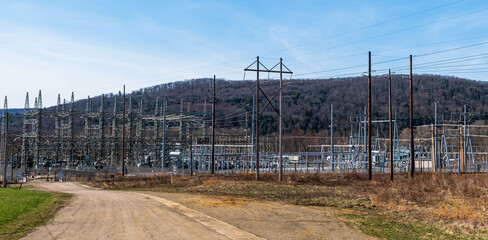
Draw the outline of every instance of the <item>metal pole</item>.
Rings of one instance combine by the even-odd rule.
[[[255,127],[256,127],[255,133],[256,137],[256,143],[255,141],[256,147],[255,145],[256,157],[256,180],[259,180],[259,141],[259,115],[259,88],[260,90],[259,83],[259,67],[260,63],[259,60],[259,56],[257,56],[257,62],[256,60],[257,66],[257,70],[256,93],[256,105],[255,109],[256,113],[256,123]]]
[[[372,91],[371,82],[371,52],[369,52],[368,55],[369,60],[368,69],[368,120],[368,127],[367,131],[368,137],[368,174],[369,180],[372,180],[372,150],[371,145],[372,147],[371,138],[371,111],[372,113],[371,106],[371,89]]]
[[[192,142],[193,140],[191,136],[190,137],[190,147],[189,145],[190,149],[190,174],[192,177],[193,173],[193,157],[192,146]]]
[[[463,167],[466,172],[466,149],[467,145],[466,140],[466,127],[467,121],[466,117],[467,111],[467,107],[468,106],[464,105],[464,115],[463,132]]]
[[[413,117],[413,82],[412,63],[412,55],[410,55],[410,140],[411,168],[411,178],[415,177],[414,176],[415,168],[415,155],[414,144]]]
[[[248,113],[246,113],[246,118],[245,137],[245,143],[246,147],[245,148],[247,152],[248,150],[248,148],[247,147],[249,143],[248,128]],[[249,162],[249,158],[247,157],[245,157],[245,162],[243,162],[243,166],[242,171],[243,169],[244,173],[247,173],[247,170]],[[241,160],[242,163],[243,159],[243,157]],[[245,153],[248,154],[248,152]]]
[[[390,145],[390,180],[393,181],[394,179],[394,162],[393,155],[394,157],[393,140],[392,119],[392,98],[391,79],[391,70],[389,70],[388,80],[389,98],[389,125]]]
[[[8,123],[8,112],[6,112],[4,114],[5,117],[4,122],[4,131],[3,148],[4,166],[3,184],[2,187],[7,187],[7,167],[8,163],[7,160],[8,156],[7,153],[7,149]],[[5,106],[6,104],[6,99],[8,98],[5,98]],[[6,111],[6,107],[5,110]]]
[[[162,169],[163,173],[166,167],[166,126],[167,128],[166,120],[167,102],[167,100],[165,100],[163,108],[163,139],[162,148]]]
[[[435,111],[434,128],[434,155],[435,153],[434,160],[434,164],[436,164],[435,168],[437,168],[437,151],[438,153],[437,144],[437,102],[435,102]],[[439,165],[439,169],[442,169],[442,167],[440,163]]]
[[[253,103],[252,114],[252,118],[251,135],[252,133],[251,139],[252,151],[253,153],[255,150],[255,116],[256,110],[255,112],[256,106],[255,101],[256,103],[255,96],[253,96]],[[252,168],[254,168],[252,163],[253,161],[253,157],[255,157],[251,155],[251,167],[250,165],[251,170],[255,170]],[[246,172],[247,174],[247,171]]]
[[[122,167],[122,171],[121,175],[124,176],[125,174],[125,118],[126,112],[125,107],[126,109],[125,89],[125,84],[123,87],[123,106],[122,125],[122,158],[121,163]]]
[[[431,151],[432,155],[431,158],[431,168],[433,173],[437,172],[436,171],[436,162],[435,145],[435,135],[434,124],[431,123],[431,136],[432,140],[431,142],[432,146]]]
[[[13,153],[12,151],[10,155],[11,163],[11,176],[13,179],[14,173],[14,162]]]
[[[333,120],[334,116],[333,111],[333,104],[331,104],[331,124],[330,128],[331,136],[331,148],[330,152],[331,152],[331,165],[333,172],[335,169],[334,152],[334,129]]]
[[[279,103],[279,181],[282,181],[283,179],[283,164],[282,159],[283,155],[282,150],[283,150],[282,143],[282,112],[282,90],[283,86],[282,77],[282,58],[280,58],[280,84]]]
[[[215,110],[216,92],[216,77],[214,74],[213,85],[213,93],[212,112],[212,137],[211,156],[211,174],[214,174],[215,172],[215,129]]]
[[[367,107],[364,107],[364,114],[363,116],[364,122],[363,126],[364,130],[362,134],[363,134],[362,139],[363,137],[363,144],[364,146],[362,152],[365,154],[367,154],[367,145],[368,147],[367,138]],[[361,161],[363,160],[362,158]]]

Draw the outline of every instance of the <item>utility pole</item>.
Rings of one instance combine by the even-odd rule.
[[[167,98],[164,103],[163,110],[163,130],[162,149],[162,171],[163,173],[166,167],[166,131],[167,125],[166,120],[167,102]]]
[[[282,111],[282,89],[283,85],[282,80],[282,74],[285,73],[289,74],[293,74],[283,63],[280,57],[280,62],[270,69],[266,68],[259,60],[259,56],[257,56],[256,61],[243,70],[246,71],[255,71],[257,75],[256,82],[256,95],[253,112],[255,112],[256,116],[255,121],[255,133],[256,139],[255,144],[256,166],[256,180],[259,180],[259,174],[260,160],[259,155],[260,149],[259,118],[260,114],[265,110],[267,106],[271,105],[274,111],[278,114],[279,120],[279,125],[280,139],[279,143],[280,167],[279,179],[282,180],[282,115],[281,117]],[[260,87],[259,80],[259,72],[276,73],[280,73],[280,87],[274,94],[270,99]],[[267,102],[262,110],[259,109],[259,99],[260,91],[264,97]],[[275,107],[272,101],[278,94],[279,92],[279,110]],[[280,71],[273,70],[273,69],[280,64]],[[249,68],[254,65],[256,62],[256,69]],[[287,70],[288,71],[283,71],[283,65]],[[260,70],[261,65],[264,69]]]
[[[216,77],[214,74],[213,85],[213,92],[212,111],[212,137],[211,156],[211,174],[215,174],[215,151],[214,153],[215,147],[215,111],[216,93]]]
[[[459,154],[459,173],[463,173],[465,172],[464,165],[464,138],[463,134],[462,127],[459,127],[459,149],[460,147]]]
[[[437,157],[438,153],[437,140],[437,102],[435,102],[435,112],[434,129],[434,155],[435,153],[434,160],[435,167],[437,170]],[[439,161],[439,169],[442,169],[442,167],[440,163],[442,161]]]
[[[260,136],[259,131],[259,115],[260,117],[259,110],[259,66],[260,68],[259,56],[257,56],[257,61],[256,59],[257,67],[257,72],[256,70],[257,75],[256,88],[256,108],[255,106],[256,112],[256,126],[255,124],[256,129],[255,131],[256,139],[255,144],[256,144],[255,148],[256,154],[256,180],[259,180],[259,149],[260,149],[259,145],[260,141],[259,136]]]
[[[391,79],[391,69],[389,69],[388,81],[389,97],[389,125],[390,145],[390,180],[393,181],[394,179],[394,161],[393,156],[394,158],[393,140],[392,120],[392,98]]]
[[[368,55],[369,60],[368,69],[368,127],[367,131],[368,135],[368,174],[369,180],[372,180],[372,150],[371,145],[372,147],[371,136],[371,111],[372,113],[371,106],[371,93],[372,89],[371,85],[371,52],[369,52]]]
[[[255,145],[255,113],[256,113],[255,109],[256,105],[255,96],[253,96],[252,116],[251,133],[252,134],[251,139],[251,145],[253,146],[252,148],[252,152],[254,152],[255,148],[254,149]],[[251,154],[251,164],[250,168],[252,172],[253,169],[253,165],[254,166],[252,163],[253,161],[253,157]],[[248,172],[246,169],[246,173]]]
[[[282,80],[283,80],[282,74],[283,76],[283,71],[282,58],[280,58],[280,81],[279,100],[279,181],[281,182],[283,179],[283,164],[282,160],[283,156],[282,150],[283,152],[282,139],[282,92],[283,84]]]
[[[414,177],[415,167],[415,155],[414,144],[413,117],[413,80],[412,61],[412,55],[410,55],[410,104],[410,140],[411,168],[411,173],[410,175],[412,179]]]
[[[245,139],[246,150],[247,152],[249,143],[248,139],[249,141],[248,130],[248,124],[249,126],[248,121],[248,113],[246,113],[246,117],[245,134]],[[243,164],[243,169],[245,173],[247,173],[248,163],[249,165],[249,160],[246,156],[246,159],[244,163]]]
[[[462,157],[463,155],[462,163],[463,161],[463,169],[466,169],[466,163],[467,165],[466,158],[466,152],[467,144],[466,133],[467,115],[467,107],[468,106],[464,105],[464,112],[463,117],[464,115],[463,128],[463,144],[462,148],[463,152]]]
[[[431,165],[432,173],[435,173],[436,171],[436,161],[435,144],[435,135],[434,124],[431,123],[431,146],[432,144],[431,153]]]
[[[125,85],[123,85],[123,105],[122,124],[122,161],[121,163],[122,167],[122,171],[121,175],[124,176],[125,174],[125,118],[126,112],[125,107],[126,109],[125,89]]]
[[[191,134],[190,136],[190,147],[189,145],[190,151],[190,176],[193,176],[193,158],[192,143],[193,140]]]
[[[3,155],[4,161],[3,178],[3,182],[2,187],[5,188],[7,187],[7,170],[8,160],[7,162],[8,155],[7,150],[8,130],[8,113],[7,100],[7,96],[5,96],[4,107],[4,116],[3,135]]]
[[[11,176],[13,179],[14,173],[14,161],[12,149],[10,154],[11,170]]]
[[[331,163],[332,171],[335,171],[336,165],[335,167],[334,149],[334,124],[333,120],[334,116],[333,109],[333,104],[331,104],[331,122],[330,126],[331,140],[331,151],[330,149],[331,155]]]

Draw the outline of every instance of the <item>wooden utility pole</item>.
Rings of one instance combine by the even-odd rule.
[[[122,158],[121,163],[122,167],[122,171],[121,175],[124,176],[125,174],[125,121],[126,113],[125,108],[126,108],[125,89],[125,84],[123,87],[123,106],[122,125]]]
[[[215,111],[216,91],[216,77],[214,74],[213,85],[213,92],[212,111],[212,136],[211,155],[211,174],[215,174],[215,131]]]
[[[371,127],[371,111],[372,113],[371,106],[371,93],[372,89],[371,78],[371,52],[369,52],[368,55],[369,60],[368,69],[368,125],[367,129],[368,137],[368,172],[369,180],[372,180],[372,154]]]
[[[460,162],[460,173],[464,173],[465,171],[465,150],[464,146],[465,146],[464,140],[463,129],[461,126],[459,129],[459,139],[460,145],[459,143],[460,148],[460,152],[459,150],[460,156],[459,154]]]
[[[391,79],[391,69],[389,69],[388,79],[389,99],[389,127],[390,147],[390,180],[393,181],[394,179],[394,157],[393,140],[393,136],[392,113],[392,98]]]
[[[413,121],[413,80],[412,61],[412,55],[410,55],[410,144],[411,164],[411,173],[410,175],[412,179],[414,177],[415,167],[415,157],[414,140]]]

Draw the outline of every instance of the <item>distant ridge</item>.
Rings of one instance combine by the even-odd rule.
[[[24,109],[21,109],[16,108],[12,109],[8,109],[8,113],[11,114],[22,114],[24,113]],[[4,112],[3,109],[0,109],[0,115],[3,115]]]
[[[305,79],[287,80],[283,92],[283,114],[284,130],[289,133],[293,130],[316,133],[330,129],[330,106],[334,103],[335,120],[335,128],[346,135],[350,130],[350,120],[356,121],[345,114],[364,113],[364,109],[367,105],[367,77],[351,77],[349,78],[319,79]],[[414,75],[414,105],[415,125],[430,124],[434,117],[434,103],[438,102],[438,113],[453,111],[462,112],[465,103],[469,112],[477,113],[470,117],[471,121],[479,119],[488,120],[488,83],[454,77],[434,75]],[[179,111],[182,98],[186,111],[188,101],[192,104],[190,109],[203,111],[203,101],[207,101],[207,112],[211,112],[212,79],[193,79],[157,85],[136,90],[127,95],[127,103],[132,96],[132,109],[136,109],[142,99],[143,105],[143,113],[154,114],[156,98],[160,98],[159,104],[168,99],[168,110]],[[255,80],[226,80],[218,79],[217,84],[217,98],[216,115],[218,126],[230,128],[243,127],[247,111],[248,123],[250,128],[253,97],[255,93]],[[404,76],[395,75],[392,80],[393,108],[394,113],[397,117],[400,129],[408,127],[409,91],[409,80]],[[372,111],[374,118],[388,119],[388,97],[387,79],[377,76],[372,79],[373,96],[373,106]],[[263,134],[275,133],[278,127],[277,116],[269,106],[263,113],[261,120],[260,128]],[[111,93],[105,95],[105,111],[112,112],[115,98],[117,98],[118,111],[121,111],[122,95]],[[278,87],[278,81],[271,80],[261,86],[270,98]],[[86,98],[75,102],[75,111],[84,111],[86,107]],[[98,111],[100,104],[100,96],[91,98],[93,111]],[[386,130],[387,124],[378,125],[379,131]],[[22,113],[22,109],[17,109],[17,113]],[[263,107],[265,99],[261,97]]]

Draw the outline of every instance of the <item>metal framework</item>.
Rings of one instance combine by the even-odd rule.
[[[126,134],[126,151],[123,157],[128,166],[137,167],[162,168],[172,167],[176,163],[171,160],[169,153],[174,152],[188,153],[190,130],[192,134],[206,142],[206,129],[205,116],[209,114],[205,112],[192,111],[190,102],[186,111],[182,110],[184,103],[182,99],[180,111],[167,111],[167,101],[161,104],[158,97],[154,106],[154,114],[144,114],[142,101],[138,103],[137,109],[133,109],[133,101],[129,97],[128,110],[125,116],[120,111],[115,97],[112,111],[107,113],[106,97],[101,95],[99,109],[93,109],[92,100],[88,97],[84,112],[76,111],[75,107],[74,94],[72,94],[70,103],[62,102],[59,94],[55,110],[47,110],[42,108],[42,96],[40,91],[38,96],[35,100],[34,108],[29,107],[29,94],[26,95],[23,125],[21,157],[21,163],[26,174],[29,170],[33,172],[51,167],[72,168],[82,169],[100,165],[115,169],[120,165],[118,160],[121,156],[121,141],[122,137],[121,122],[125,122]]]

